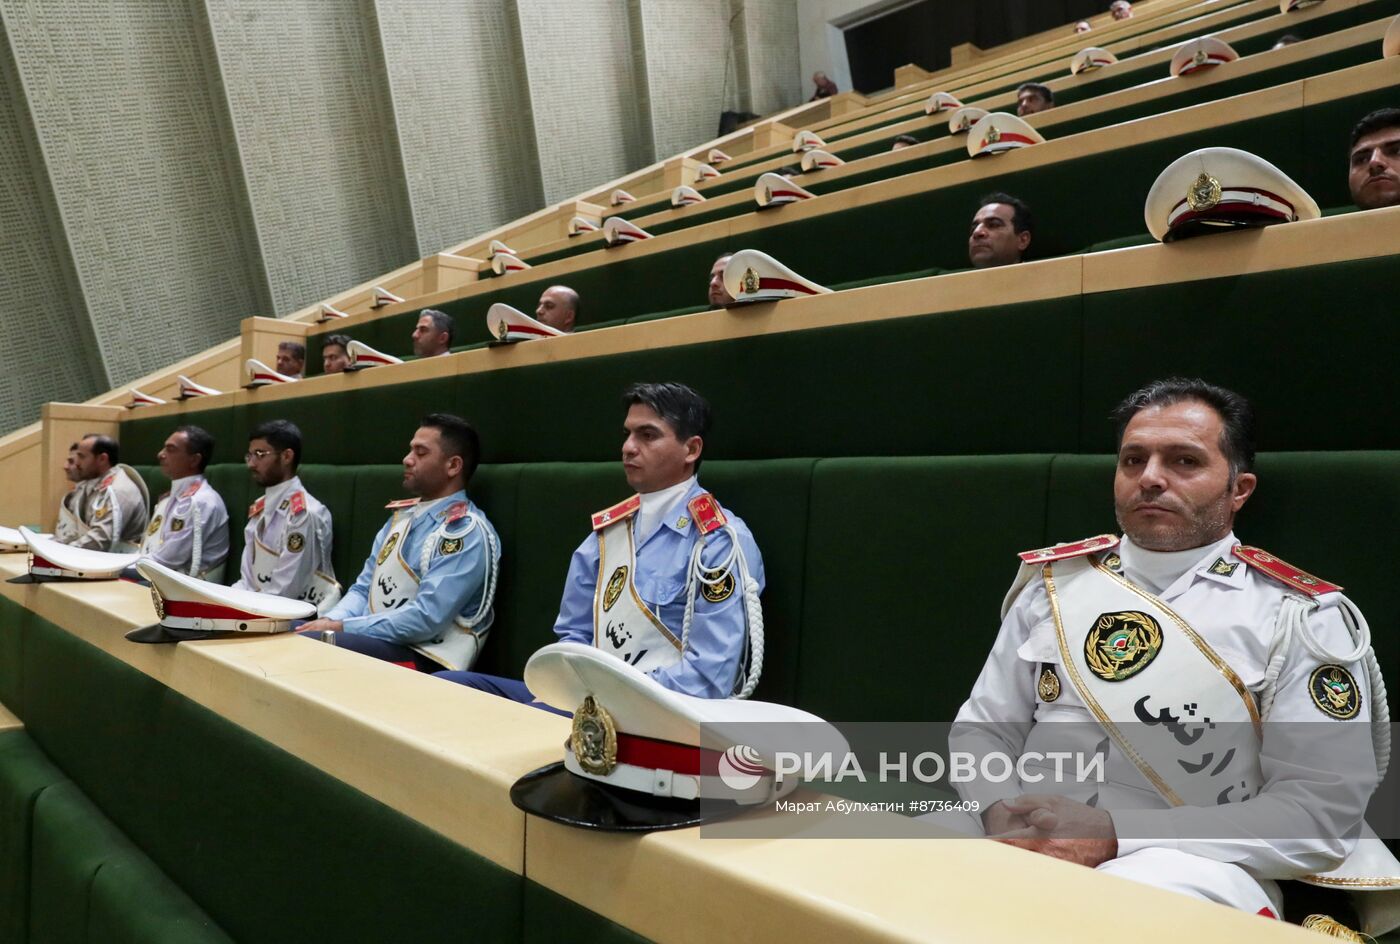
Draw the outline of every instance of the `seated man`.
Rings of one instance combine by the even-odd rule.
[[[260,425],[251,432],[245,461],[255,483],[266,490],[249,509],[239,578],[233,587],[301,600],[329,609],[339,598],[339,588],[334,575],[332,559],[332,522],[329,510],[306,490],[297,474],[302,451],[301,430],[286,420],[271,420]]]
[[[303,378],[305,367],[306,349],[304,344],[292,341],[281,341],[278,346],[275,371],[298,380]]]
[[[75,486],[61,498],[57,521],[54,531],[54,538],[61,543],[71,543],[82,532],[81,520],[78,516],[78,510],[86,499],[86,494],[92,484],[80,478],[76,464],[76,454],[79,444],[75,442],[70,445],[64,465],[64,474],[67,481]]]
[[[104,552],[128,553],[136,550],[141,543],[148,521],[148,496],[144,481],[128,466],[119,464],[118,444],[111,437],[89,433],[79,441],[71,455],[79,487],[66,496],[60,510],[60,526],[54,538],[61,543]]]
[[[412,333],[412,342],[414,354],[419,359],[449,354],[454,332],[454,322],[451,316],[441,311],[433,309],[426,309],[421,313]]]
[[[203,579],[221,583],[229,549],[228,516],[224,501],[203,476],[213,453],[215,442],[208,432],[197,426],[187,425],[178,428],[167,439],[157,457],[161,471],[171,482],[171,489],[157,501],[139,552],[170,568]]]
[[[1364,210],[1400,205],[1400,108],[1381,108],[1367,115],[1353,128],[1351,136],[1349,183],[1351,195],[1355,205]]]
[[[481,449],[477,432],[464,420],[451,414],[435,413],[423,417],[403,461],[403,485],[415,498],[390,502],[391,515],[374,540],[370,554],[355,584],[325,616],[302,626],[302,632],[314,636],[331,631],[338,646],[418,670],[467,669],[472,665],[494,619],[493,603],[500,556],[499,538],[485,515],[468,499],[465,489],[478,463]]]
[[[724,281],[724,273],[725,267],[733,254],[729,252],[723,252],[714,262],[711,269],[708,288],[708,301],[711,310],[723,308],[733,304],[734,300],[728,291]]]
[[[1357,842],[1363,812],[1378,780],[1371,728],[1373,659],[1360,615],[1339,589],[1235,538],[1233,520],[1255,490],[1252,407],[1242,396],[1199,380],[1177,379],[1153,382],[1125,399],[1115,412],[1119,444],[1112,498],[1123,538],[1112,535],[1020,554],[1023,564],[1004,606],[1000,633],[950,736],[950,749],[1030,763],[1037,774],[959,784],[963,797],[977,800],[986,833],[1025,848],[1127,878],[1276,918],[1283,916],[1279,880],[1309,877],[1335,869],[1355,850],[1373,858],[1354,875],[1394,875],[1398,865],[1377,840]],[[1099,776],[1056,778],[1044,760],[1056,755],[1100,758]]]
[[[824,72],[818,71],[813,74],[812,78],[815,88],[814,96],[808,101],[816,101],[822,98],[830,97],[838,93],[838,88],[836,83],[827,76]]]
[[[554,630],[560,640],[593,645],[629,663],[673,691],[704,698],[746,697],[758,680],[747,671],[751,635],[762,634],[758,596],[764,585],[763,561],[746,525],[703,490],[696,479],[710,419],[709,404],[694,391],[678,383],[634,384],[623,397],[628,407],[621,459],[627,483],[640,494],[593,516],[593,531],[573,553]],[[440,677],[526,703],[535,701],[523,682],[471,672],[447,672]]]
[[[331,374],[345,371],[349,365],[348,352],[349,336],[342,334],[331,334],[326,337],[322,345],[323,373]]]
[[[1021,263],[1033,239],[1034,220],[1030,208],[1023,201],[1004,193],[997,192],[983,196],[980,207],[974,216],[969,241],[969,258],[973,267],[980,269]]]
[[[1123,20],[1133,17],[1132,6],[1129,0],[1115,0],[1110,6],[1110,11],[1114,20]]]
[[[919,144],[918,139],[911,135],[905,134],[900,134],[892,141],[891,151],[896,151]]]
[[[543,292],[538,302],[535,318],[542,323],[557,330],[568,333],[573,331],[580,308],[580,300],[578,294],[571,288],[562,285],[550,286]]]
[[[1032,82],[1028,82],[1021,85],[1017,91],[1018,102],[1017,109],[1017,116],[1024,117],[1054,108],[1054,98],[1053,91],[1046,85]]]

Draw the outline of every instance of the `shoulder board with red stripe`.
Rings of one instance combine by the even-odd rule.
[[[111,486],[115,480],[115,473],[110,473],[105,477],[103,478],[99,485],[99,489],[105,489]]]
[[[641,502],[640,494],[633,496],[609,508],[592,515],[592,527],[595,531],[621,520],[628,518],[639,510]]]
[[[444,522],[449,524],[465,518],[468,514],[469,510],[469,506],[467,502],[463,501],[459,501],[448,507],[443,513]]]
[[[1018,556],[1026,564],[1038,564],[1071,558],[1114,548],[1120,543],[1120,537],[1110,534],[1106,534],[1075,542],[1022,552]]]
[[[190,497],[197,493],[204,483],[201,481],[191,482],[182,493],[180,497],[182,499]]]
[[[292,515],[303,514],[306,510],[306,504],[304,492],[296,491],[290,497],[290,505],[289,510]]]
[[[1342,590],[1341,586],[1325,581],[1295,567],[1258,548],[1249,546],[1236,546],[1233,551],[1234,555],[1271,577],[1298,591],[1311,596],[1316,596]]]
[[[727,518],[716,500],[708,493],[704,493],[692,499],[688,504],[692,516],[702,534],[706,535],[722,527],[727,524]]]
[[[413,506],[419,502],[420,498],[408,498],[392,501],[386,504],[385,509],[399,509]]]
[[[250,506],[248,514],[250,518],[256,517],[263,512],[265,505],[265,496],[259,498]]]

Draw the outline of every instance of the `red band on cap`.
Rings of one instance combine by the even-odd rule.
[[[718,762],[723,753],[688,745],[634,735],[630,735],[619,732],[617,760],[621,763],[644,768],[666,770],[691,776],[714,775],[718,769]]]
[[[164,599],[163,603],[165,611],[168,616],[184,618],[227,619],[244,621],[270,619],[269,617],[255,615],[230,607],[212,604]]]
[[[817,294],[815,291],[799,283],[790,280],[778,278],[760,278],[760,289],[773,289],[780,290],[795,291],[811,295]]]

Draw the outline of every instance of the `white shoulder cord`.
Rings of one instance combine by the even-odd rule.
[[[106,489],[112,520],[112,548],[122,542],[121,509],[116,493],[113,488]]]
[[[731,526],[726,524],[723,529],[729,536],[731,544],[730,554],[711,571],[719,576],[709,577],[701,561],[701,555],[706,545],[704,540],[695,543],[688,570],[687,595],[682,628],[682,652],[687,648],[693,619],[697,586],[702,583],[711,587],[719,585],[737,564],[739,582],[742,586],[747,631],[744,656],[740,662],[739,674],[732,697],[742,699],[750,697],[757,686],[761,676],[764,654],[763,618],[757,582],[752,578],[737,534]],[[745,674],[744,663],[749,663],[749,671]]]
[[[192,529],[192,558],[190,576],[199,577],[201,573],[202,553],[202,525],[197,503],[191,499]]]
[[[481,528],[490,559],[480,605],[475,613],[470,617],[463,617],[459,614],[454,615],[454,620],[459,627],[473,632],[492,607],[498,578],[500,553],[494,537],[489,528]],[[420,575],[426,575],[434,547],[445,534],[451,522],[444,522],[432,532],[420,550],[419,571]],[[478,523],[476,515],[469,511],[467,516],[469,521],[467,528],[459,537],[463,540],[476,529]]]
[[[1332,653],[1318,643],[1308,626],[1307,618],[1318,606],[1315,601],[1287,593],[1282,602],[1265,674],[1259,689],[1261,718],[1267,720],[1271,712],[1279,678],[1295,635],[1308,655],[1319,662],[1345,664],[1362,661],[1370,684],[1372,737],[1379,776],[1383,779],[1388,768],[1391,749],[1387,692],[1382,673],[1371,646],[1369,627],[1363,615],[1344,597],[1339,605],[1343,620],[1356,647],[1346,653]]]

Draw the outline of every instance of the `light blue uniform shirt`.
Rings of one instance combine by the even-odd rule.
[[[723,529],[702,536],[687,507],[690,500],[706,491],[695,482],[677,508],[648,535],[637,535],[635,586],[643,601],[677,639],[681,639],[686,598],[687,571],[694,545],[702,540],[707,544],[700,558],[706,568],[713,569],[730,555],[731,539]],[[720,603],[711,603],[698,588],[690,638],[679,662],[650,672],[651,677],[669,689],[697,697],[726,698],[731,695],[744,653],[747,633],[741,579],[736,571],[734,591]],[[593,532],[573,553],[554,630],[561,640],[594,645],[594,603],[600,555],[598,532]],[[751,575],[761,592],[765,583],[762,557],[746,524],[726,508],[728,522],[738,536]],[[631,518],[635,528],[640,513]]]
[[[394,610],[368,613],[368,601],[378,555],[392,528],[393,515],[377,534],[370,554],[355,583],[325,618],[343,621],[343,631],[408,646],[441,640],[456,616],[471,617],[478,611],[492,560],[483,530],[488,528],[498,548],[500,543],[491,524],[477,506],[469,503],[464,491],[460,490],[446,497],[398,511],[402,514],[418,513],[405,538],[401,556],[420,581],[414,600]],[[418,573],[424,542],[437,531],[450,508],[457,502],[468,502],[478,525],[466,534],[471,518],[464,517],[434,539],[438,545],[431,553],[426,573]],[[451,553],[442,553],[442,541],[464,537],[462,548]],[[477,628],[483,632],[495,618],[489,612]]]

